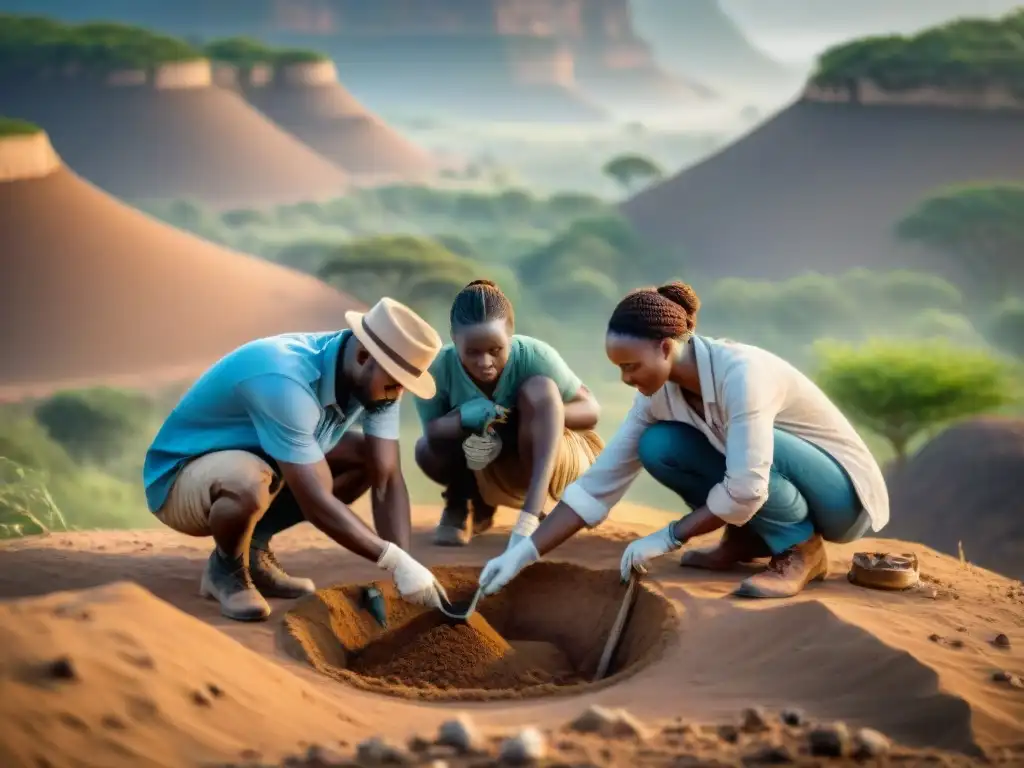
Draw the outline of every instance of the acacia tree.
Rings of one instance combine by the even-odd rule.
[[[897,467],[905,464],[909,444],[922,433],[949,421],[996,410],[1013,399],[1004,362],[981,351],[974,351],[939,341],[911,345],[875,341],[858,348],[842,345],[818,346],[822,362],[817,378],[822,389],[853,421],[861,424],[888,440],[894,450]]]
[[[663,174],[662,169],[652,160],[642,155],[624,154],[613,158],[604,165],[602,170],[604,174],[612,179],[621,186],[627,193],[635,191],[639,186],[661,178]]]
[[[1005,184],[1001,185],[954,188],[938,192],[922,201],[897,226],[897,234],[902,240],[920,244],[949,255],[962,262],[979,281],[979,287],[992,297],[1002,299],[1024,287],[1024,185]]]

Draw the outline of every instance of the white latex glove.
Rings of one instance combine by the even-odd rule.
[[[655,558],[681,548],[682,543],[676,540],[672,531],[677,521],[673,521],[664,528],[630,543],[625,550],[620,563],[620,571],[623,582],[628,581],[633,570],[640,574],[646,574],[646,563]]]
[[[377,563],[379,567],[391,573],[396,588],[402,598],[411,603],[436,608],[441,607],[441,601],[449,602],[445,590],[428,569],[395,544],[388,542]]]
[[[528,565],[541,558],[531,538],[527,537],[508,549],[501,555],[489,561],[482,570],[479,583],[484,595],[493,595],[505,586]]]
[[[540,521],[539,516],[525,511],[521,511],[516,524],[511,533],[505,550],[513,548],[520,541],[531,536],[540,525]]]

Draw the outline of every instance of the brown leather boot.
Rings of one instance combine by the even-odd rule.
[[[809,540],[773,557],[767,570],[746,578],[734,592],[737,596],[757,598],[784,598],[798,595],[811,581],[824,580],[828,573],[828,559],[824,542],[820,535],[814,534]]]
[[[680,559],[680,566],[712,570],[728,570],[740,563],[745,563],[772,556],[771,551],[760,537],[748,527],[740,527],[728,525],[719,543],[712,547],[685,550]]]

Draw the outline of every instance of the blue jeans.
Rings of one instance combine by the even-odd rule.
[[[776,428],[774,432],[774,458],[770,473],[768,498],[747,525],[764,540],[773,553],[777,554],[806,541],[817,531],[827,542],[846,543],[859,539],[870,530],[870,521],[845,470],[827,453],[809,442]],[[703,506],[712,488],[725,477],[726,459],[697,428],[683,423],[666,421],[651,425],[642,436],[639,445],[639,457],[645,469],[660,483],[677,493],[693,510]]]

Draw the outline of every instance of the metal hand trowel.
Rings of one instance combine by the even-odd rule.
[[[483,594],[482,587],[477,589],[471,600],[465,601],[465,600],[449,603],[443,597],[439,608],[440,612],[448,618],[457,621],[466,621],[475,613],[477,605]]]

